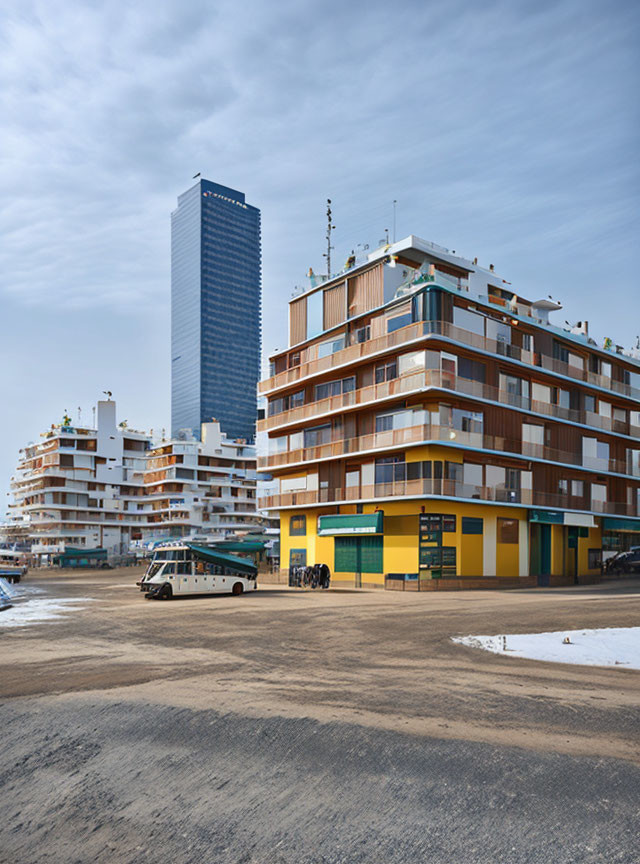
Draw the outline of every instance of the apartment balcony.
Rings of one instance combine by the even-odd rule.
[[[620,502],[608,502],[594,501],[590,507],[575,507],[568,496],[525,489],[507,489],[500,487],[477,486],[446,479],[418,479],[371,485],[340,488],[329,488],[277,494],[259,500],[260,509],[275,510],[297,507],[331,505],[392,499],[398,498],[415,499],[434,497],[450,498],[527,507],[538,506],[553,509],[573,510],[579,512],[593,512],[634,517],[640,515],[635,506]]]
[[[337,413],[341,413],[361,407],[374,406],[397,397],[421,393],[430,388],[447,390],[481,400],[504,404],[526,412],[543,415],[557,420],[574,422],[607,432],[640,438],[640,427],[618,421],[592,412],[576,410],[507,392],[498,388],[438,370],[420,370],[391,380],[313,402],[279,413],[258,422],[259,432],[298,425]],[[265,469],[264,457],[258,457],[258,469]]]
[[[353,364],[364,358],[387,352],[392,349],[438,337],[460,343],[469,347],[545,370],[640,401],[640,390],[562,361],[547,355],[524,350],[517,346],[482,336],[446,322],[416,322],[398,330],[363,342],[350,345],[326,357],[317,357],[318,346],[314,345],[300,352],[300,364],[260,382],[259,389],[261,393],[268,393],[291,385],[301,380],[322,374],[335,368]]]
[[[58,554],[64,552],[66,547],[64,543],[60,544],[53,544],[49,545],[45,544],[36,543],[31,545],[30,552],[33,554]]]
[[[426,424],[379,432],[331,442],[312,447],[296,449],[259,458],[263,469],[268,470],[379,451],[386,451],[419,444],[440,442],[460,448],[475,450],[480,449],[499,452],[507,456],[557,463],[574,467],[593,470],[599,473],[612,473],[635,477],[640,476],[638,470],[624,460],[584,458],[582,453],[569,452],[529,442],[456,429],[449,426]]]

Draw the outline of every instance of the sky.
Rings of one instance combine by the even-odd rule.
[[[195,173],[242,191],[262,212],[264,354],[287,344],[287,301],[310,267],[322,273],[326,198],[332,198],[337,264],[359,243],[375,246],[393,222],[393,200],[397,201],[397,238],[413,233],[494,267],[522,296],[535,300],[550,294],[565,305],[555,322],[589,320],[592,335],[631,347],[640,333],[640,302],[635,263],[639,237],[640,149],[640,4],[623,0],[440,0],[369,2],[139,0],[135,3],[4,0],[0,17],[0,400],[0,505],[5,501],[19,449],[68,412],[86,422],[103,390],[112,390],[120,417],[136,429],[168,429],[170,408],[170,214]]]

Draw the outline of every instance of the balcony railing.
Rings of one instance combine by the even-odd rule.
[[[418,479],[371,485],[340,488],[328,488],[285,493],[265,497],[259,501],[259,509],[273,509],[376,500],[390,498],[417,498],[432,496],[511,504],[525,507],[536,506],[620,515],[633,517],[639,515],[635,506],[620,502],[591,502],[591,506],[575,506],[576,501],[569,496],[526,489],[515,490],[498,487],[477,486],[446,479]]]
[[[430,441],[446,442],[471,449],[483,449],[497,451],[507,455],[559,463],[594,470],[603,473],[613,473],[640,477],[640,470],[623,460],[591,457],[583,458],[582,453],[569,452],[534,443],[484,434],[480,431],[468,431],[435,424],[420,424],[399,429],[384,431],[269,455],[258,460],[262,468],[269,469],[356,454],[369,451],[384,450]]]
[[[525,411],[544,415],[561,420],[567,420],[608,432],[618,433],[640,438],[640,427],[592,412],[577,410],[510,393],[495,387],[436,370],[421,370],[378,384],[371,385],[296,407],[259,421],[258,431],[266,431],[315,419],[322,415],[356,407],[376,404],[390,398],[424,390],[429,387],[442,388],[485,400],[507,404]],[[257,463],[262,467],[261,459]]]
[[[509,358],[584,382],[636,400],[640,399],[640,390],[562,361],[547,355],[521,349],[517,346],[483,336],[445,322],[416,322],[393,332],[359,343],[350,345],[322,359],[317,356],[318,346],[314,345],[300,352],[300,364],[260,382],[260,392],[268,392],[294,384],[299,380],[326,372],[333,368],[353,363],[362,358],[431,336],[440,336],[489,353]]]

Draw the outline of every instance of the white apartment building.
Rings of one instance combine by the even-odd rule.
[[[158,443],[149,451],[144,476],[145,497],[141,507],[144,517],[143,541],[147,542],[178,537],[221,539],[237,533],[260,531],[267,526],[268,520],[256,511],[256,448],[242,440],[230,440],[221,432],[219,422],[213,421],[201,424],[201,441],[197,440],[189,430],[180,431],[178,438]]]
[[[202,442],[187,432],[178,439],[154,442],[149,434],[128,429],[125,423],[117,424],[115,401],[98,401],[96,428],[73,426],[69,417],[49,429],[38,443],[29,444],[21,451],[18,468],[11,482],[13,498],[6,534],[11,535],[11,526],[21,525],[21,534],[28,538],[35,561],[42,564],[51,563],[56,555],[72,549],[105,549],[110,557],[128,553],[133,548],[166,538],[220,539],[240,533],[261,531],[269,522],[256,511],[256,449],[242,441],[227,440],[216,421],[202,425]]]

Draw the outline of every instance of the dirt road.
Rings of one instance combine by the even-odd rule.
[[[637,625],[640,617],[639,583],[538,591],[406,594],[390,592],[298,592],[270,587],[248,596],[148,602],[131,586],[136,574],[129,570],[30,578],[52,597],[87,598],[58,620],[22,628],[0,628],[0,861],[49,862],[382,862],[637,862],[635,842],[640,782],[639,728],[640,674],[631,670],[544,664],[454,646],[450,636]]]

